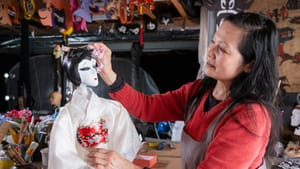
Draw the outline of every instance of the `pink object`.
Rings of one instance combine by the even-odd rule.
[[[88,32],[87,26],[86,24],[86,20],[83,18],[79,16],[74,15],[74,13],[79,7],[80,9],[80,5],[78,1],[76,0],[71,0],[70,2],[71,6],[71,10],[72,16],[73,27],[78,31],[82,30],[86,32]]]
[[[104,48],[100,48],[98,49],[94,49],[92,52],[92,57],[97,58],[98,58],[102,59],[104,55],[104,50],[105,52]],[[101,62],[100,64],[98,64],[97,68],[97,72],[101,72],[104,66]]]
[[[45,9],[47,8],[41,8],[43,9],[39,9],[38,12],[40,19],[41,24],[45,26],[50,26],[51,28],[52,24],[52,12],[51,8]]]
[[[90,3],[90,0],[84,0],[86,1],[82,1],[81,6],[78,8],[73,12],[72,11],[72,15],[78,16],[85,19],[86,21],[90,23],[91,21],[92,23],[92,19],[89,7]]]

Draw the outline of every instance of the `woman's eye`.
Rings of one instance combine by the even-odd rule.
[[[227,54],[225,53],[228,53],[227,50],[219,46],[218,48],[219,52]]]
[[[219,51],[223,53],[227,53],[226,52],[223,48],[219,48]]]

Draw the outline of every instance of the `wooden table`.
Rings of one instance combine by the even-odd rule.
[[[33,162],[33,165],[38,169],[42,169],[42,162],[40,161],[35,161],[37,162]]]
[[[141,147],[140,152],[154,154],[158,155],[157,156],[157,163],[150,169],[180,169],[181,167],[181,154],[180,156],[181,151],[181,147],[179,143],[167,143],[164,149],[162,150],[156,150],[158,149],[154,147],[150,147],[148,143],[144,143],[142,149]],[[33,163],[37,168],[38,169],[42,169],[40,160],[38,161]],[[171,144],[175,147],[171,149],[169,145]]]
[[[167,143],[164,149],[162,150],[157,150],[157,148],[155,147],[150,147],[148,143],[145,143],[141,149],[140,152],[144,153],[155,154],[157,155],[157,163],[151,168],[154,169],[180,169],[181,167],[181,147],[179,143]],[[171,149],[169,145],[171,144],[175,147]]]

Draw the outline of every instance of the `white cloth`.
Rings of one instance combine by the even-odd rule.
[[[48,169],[88,169],[92,168],[85,161],[88,151],[80,145],[76,137],[77,127],[88,125],[94,123],[100,119],[104,119],[106,122],[106,126],[108,129],[108,142],[99,144],[96,146],[113,150],[121,154],[125,158],[132,162],[135,157],[142,144],[140,140],[136,129],[127,111],[119,102],[99,97],[90,89],[80,87],[74,91],[71,101],[66,104],[58,116],[55,120],[50,134],[49,153]]]
[[[200,21],[200,27],[199,38],[198,57],[198,61],[200,66],[198,72],[196,79],[203,79],[204,77],[204,73],[205,65],[207,61],[207,49],[211,40],[216,29],[216,19],[215,12],[211,10],[208,10],[207,7],[203,6],[201,6]]]

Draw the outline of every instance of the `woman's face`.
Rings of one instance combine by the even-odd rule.
[[[98,84],[98,78],[96,68],[96,63],[95,59],[90,59],[92,60],[87,59],[84,59],[79,63],[78,67],[78,71],[81,79],[81,83],[86,85],[89,86],[97,86]]]
[[[239,44],[244,34],[243,30],[235,26],[228,21],[224,21],[215,34],[208,48],[208,55],[207,62],[205,68],[205,74],[209,77],[213,78],[217,80],[231,83],[231,81],[241,73],[245,71],[247,67],[243,63],[243,57],[238,49]]]

